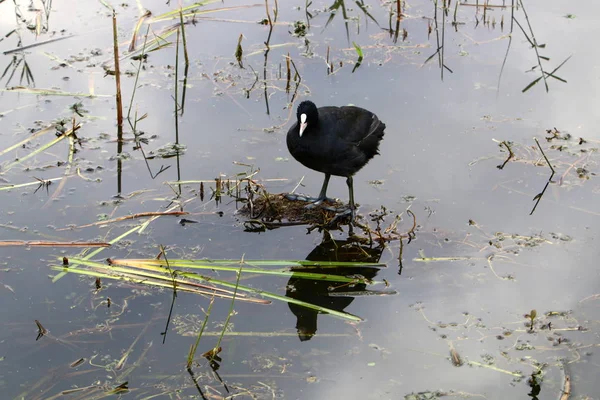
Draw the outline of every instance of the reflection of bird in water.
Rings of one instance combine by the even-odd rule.
[[[295,278],[291,276],[287,285],[286,296],[309,303],[341,312],[353,302],[354,298],[350,295],[344,296],[343,293],[355,293],[366,292],[366,284],[360,283],[349,285],[339,285],[332,290],[337,283],[333,282]],[[306,258],[306,260],[315,261],[364,262],[378,263],[384,247],[369,247],[350,240],[334,240],[325,232],[323,240]],[[317,330],[317,320],[319,312],[296,304],[288,303],[289,308],[297,318],[296,327],[300,341],[310,340],[315,334]],[[376,267],[337,267],[333,268],[312,268],[308,271],[304,268],[292,268],[292,270],[345,276],[360,275],[368,279],[373,279],[379,271]]]

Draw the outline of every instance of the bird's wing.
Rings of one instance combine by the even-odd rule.
[[[360,147],[361,142],[365,141],[366,140],[374,133],[380,131],[380,127],[381,127],[382,123],[379,119],[375,114],[371,114],[372,118],[370,126],[368,130],[368,132],[362,139],[358,141],[357,145],[359,145]],[[383,127],[382,131],[385,127],[385,124]]]
[[[356,145],[360,146],[362,142],[369,139],[373,134],[382,132],[385,128],[385,126],[374,113],[358,107],[350,106],[338,108],[340,112],[337,116],[339,118],[337,123],[342,123],[345,125],[343,129],[339,129],[340,135],[343,139]],[[351,116],[351,118],[343,118],[343,116]]]

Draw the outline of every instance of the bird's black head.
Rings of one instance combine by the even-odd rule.
[[[309,126],[316,126],[318,122],[319,117],[317,107],[313,102],[307,100],[300,103],[297,110],[297,117],[299,128],[299,133],[300,137]]]

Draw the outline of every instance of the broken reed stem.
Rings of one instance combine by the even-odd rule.
[[[167,253],[165,248],[161,243],[160,248],[160,253],[165,262],[165,266],[168,272],[172,279],[173,291],[174,298],[175,297],[177,297],[177,286],[178,286],[176,281],[177,273],[171,269],[167,256]]]
[[[397,20],[400,21],[401,19],[401,0],[396,0],[397,14]]]
[[[187,48],[187,44],[185,32],[183,16],[181,8],[180,9],[179,13],[180,17],[180,22],[182,39],[184,52],[185,63],[186,67],[189,66],[189,58]]]
[[[117,119],[117,126],[118,142],[122,144],[123,126],[123,118],[122,99],[121,88],[120,75],[119,52],[118,47],[117,26],[116,13],[113,9],[112,21],[113,29],[113,48],[115,67],[116,93]]]
[[[507,141],[500,142],[502,143],[500,144],[503,145],[507,148],[509,152],[509,156],[507,158],[503,163],[503,164],[497,166],[498,169],[502,170],[505,166],[514,156],[514,154]]]
[[[290,61],[295,71],[294,80],[294,81],[298,80],[298,84],[301,83],[301,76],[298,71],[297,67],[296,67],[294,62],[292,58],[290,56]]]
[[[483,6],[483,23],[485,26],[486,21],[487,11],[489,0],[485,0],[485,2]]]
[[[411,240],[416,237],[416,235],[414,231],[415,230],[417,225],[416,222],[416,216],[411,210],[407,210],[407,213],[412,216],[413,220],[413,225],[409,231],[408,230],[407,234],[409,238],[409,244]]]
[[[273,28],[273,21],[271,18],[269,10],[268,1],[269,0],[265,0],[265,5],[267,17],[268,24],[270,29],[269,28],[269,32],[266,42],[265,40],[265,44],[268,52],[269,49],[270,51],[270,39],[272,34]]]
[[[110,247],[111,245],[105,242],[72,242],[50,241],[35,241],[13,240],[4,240],[0,242],[0,247],[18,246],[31,247],[97,247]]]
[[[534,138],[535,141],[542,154],[546,161],[553,174],[555,173],[555,171],[550,162],[546,156],[537,138]]]
[[[532,215],[536,209],[544,194],[552,180],[555,174],[555,171],[550,162],[546,156],[537,139],[538,138],[534,138],[534,139],[538,146],[549,167],[551,170],[551,174],[542,191],[535,196],[533,200],[536,201],[536,202],[530,213],[530,215]]]
[[[229,322],[230,318],[234,311],[234,304],[236,299],[237,291],[239,286],[239,282],[244,262],[244,254],[240,261],[240,266],[237,272],[237,277],[229,312],[227,317],[222,331],[217,343],[212,352],[210,362],[213,362],[214,358],[218,353],[222,339],[227,329]]]
[[[289,93],[290,87],[291,76],[290,59],[290,55],[288,51],[286,59],[286,70],[287,74],[286,85],[286,93]]]
[[[272,34],[274,25],[269,12],[268,0],[265,0],[265,5],[268,23],[269,25],[269,33],[266,41],[264,42],[266,47],[264,53],[263,76],[264,95],[266,107],[266,111],[267,115],[270,115],[269,99],[268,92],[267,71],[268,55],[270,51],[270,41]]]
[[[146,53],[146,47],[150,25],[148,25],[146,33],[144,38],[144,42],[141,53],[139,59],[138,67],[136,72],[135,79],[132,91],[132,93],[129,105],[127,117],[129,124],[135,134],[135,126],[131,122],[131,112],[138,85],[139,78],[142,64],[143,64]]]
[[[457,23],[457,13],[459,2],[458,0],[455,4],[454,14],[453,17],[453,21],[456,26]]]
[[[175,76],[174,89],[175,93],[174,98],[174,103],[175,125],[175,136],[176,136],[175,140],[176,144],[179,144],[178,120],[178,110],[179,112],[178,103],[178,70],[179,54],[179,50],[180,32],[181,28],[177,30],[176,49],[175,72]]]
[[[571,393],[571,380],[570,376],[565,373],[564,382],[562,390],[562,394],[560,398],[560,400],[569,400],[569,397]]]
[[[187,43],[185,31],[185,25],[181,8],[180,9],[180,23],[182,39],[184,52],[185,66],[184,71],[184,75],[182,87],[182,98],[179,107],[180,115],[183,115],[185,106],[185,102],[187,86],[187,82],[189,66],[189,59],[187,47]]]
[[[180,216],[189,214],[188,212],[180,211],[167,211],[163,212],[145,212],[128,215],[102,221],[98,221],[91,223],[74,227],[60,228],[55,231],[64,231],[68,230],[79,229],[93,226],[106,225],[113,223],[147,217],[174,216]]]
[[[244,68],[242,60],[243,54],[242,39],[243,41],[243,34],[240,34],[238,40],[237,47],[236,45],[235,55],[236,61],[237,61],[240,68]]]
[[[399,273],[400,274],[401,274],[403,267],[403,261],[402,263],[403,257],[403,246],[404,248],[403,240],[401,237],[399,241],[400,242],[398,259]]]
[[[209,317],[214,303],[214,296],[212,296],[207,310],[205,316],[203,323],[196,339],[196,342],[191,346],[190,351],[188,355],[187,362],[187,368],[190,369],[201,338],[205,329]]]
[[[529,19],[522,0],[517,0],[521,7],[530,32],[531,34],[531,38],[530,42],[532,43],[538,62],[542,76],[545,86],[546,92],[550,91],[549,90],[547,79],[545,71],[541,62],[542,58],[539,54],[538,48],[538,44]],[[524,29],[521,26],[516,19],[515,20],[524,33],[525,33]]]

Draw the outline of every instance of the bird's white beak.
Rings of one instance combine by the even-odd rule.
[[[306,121],[307,117],[306,114],[301,114],[300,119],[301,124],[300,122],[299,136],[301,137],[303,133],[307,126],[307,122]]]

